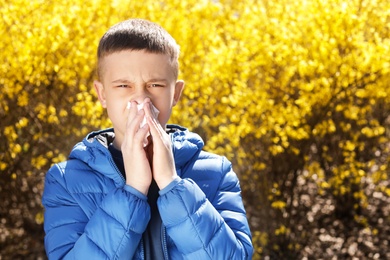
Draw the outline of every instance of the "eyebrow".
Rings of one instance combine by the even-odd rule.
[[[168,84],[169,81],[166,79],[165,79],[154,78],[150,79],[146,82],[162,82],[166,84]]]
[[[134,82],[128,79],[124,79],[120,78],[121,79],[117,79],[113,81],[111,82],[113,83],[123,83],[134,84]],[[158,78],[151,78],[153,79],[149,79],[145,82],[161,82],[168,83],[168,80],[166,79],[160,78],[162,79]]]
[[[130,81],[132,80],[124,79],[117,79],[111,82],[114,83],[131,83],[131,84],[135,82]]]

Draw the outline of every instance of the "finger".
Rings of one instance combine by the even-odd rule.
[[[138,130],[134,136],[134,142],[142,146],[143,149],[144,145],[144,142],[146,139],[149,133],[149,128],[150,128],[148,124],[145,124],[145,125],[138,129]]]
[[[147,97],[144,101],[144,103],[145,115],[157,120],[158,123],[158,117],[159,111],[153,105],[150,99],[148,98]]]
[[[128,101],[126,109],[128,110],[127,118],[127,122],[126,126],[128,130],[131,125],[131,124],[136,116],[138,111],[136,102],[132,101]]]
[[[143,109],[145,110],[145,115],[150,117],[154,117],[153,116],[151,109],[151,102],[149,98],[146,98],[144,101],[144,105]]]
[[[125,136],[126,139],[130,140],[134,138],[136,134],[140,131],[140,126],[143,119],[145,115],[144,109],[138,110],[137,106],[135,102],[131,102],[131,105],[129,113],[127,120]],[[141,131],[140,135],[144,136],[144,131]],[[146,133],[148,132],[147,130]]]
[[[161,140],[162,137],[165,132],[161,126],[156,119],[153,118],[149,116],[147,116],[147,122],[149,126],[151,135],[152,135],[154,141],[156,139]]]

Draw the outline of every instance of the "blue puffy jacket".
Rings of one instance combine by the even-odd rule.
[[[147,197],[135,189],[125,184],[125,180],[117,168],[107,147],[114,137],[113,128],[89,134],[85,139],[74,147],[67,161],[55,165],[47,172],[42,202],[45,208],[44,228],[45,232],[45,248],[49,259],[144,259],[144,254],[141,239],[150,218],[150,208],[147,202]],[[178,177],[169,185],[159,192],[158,207],[164,227],[162,231],[162,242],[166,259],[251,259],[252,251],[251,236],[242,200],[238,179],[232,168],[231,164],[226,158],[202,151],[203,141],[199,136],[179,126],[174,126],[179,130],[170,134]]]

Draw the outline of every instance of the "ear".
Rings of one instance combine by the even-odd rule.
[[[96,80],[94,82],[94,87],[97,93],[98,97],[99,100],[102,106],[102,107],[106,108],[106,100],[104,91],[104,87],[102,83]]]
[[[180,80],[178,80],[175,85],[174,95],[173,100],[173,106],[175,106],[178,102],[181,96],[182,92],[184,88],[184,81]]]

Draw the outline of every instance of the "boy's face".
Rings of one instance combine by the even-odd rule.
[[[157,119],[164,128],[169,119],[172,107],[175,106],[179,99],[184,85],[184,81],[176,81],[170,59],[168,55],[150,53],[145,51],[135,51],[128,50],[113,53],[104,57],[101,61],[101,82],[95,81],[94,85],[97,91],[99,99],[103,107],[107,109],[108,115],[114,126],[116,137],[115,143],[120,147],[124,136],[127,120],[128,112],[127,105],[129,101],[136,101],[139,105],[143,102],[145,98],[150,98],[151,102],[160,112]]]

